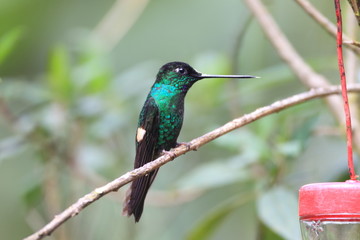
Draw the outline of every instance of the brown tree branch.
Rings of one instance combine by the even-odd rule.
[[[72,205],[59,214],[51,221],[41,229],[33,234],[25,238],[24,240],[37,240],[49,235],[56,229],[69,219],[75,216],[79,213],[86,207],[110,192],[116,191],[123,186],[137,178],[146,174],[158,168],[177,157],[186,153],[192,150],[195,150],[207,143],[225,134],[259,119],[271,114],[315,98],[324,97],[334,94],[340,94],[341,90],[340,86],[330,86],[322,88],[315,88],[310,90],[273,103],[272,104],[258,109],[239,118],[237,118],[210,132],[189,142],[188,146],[182,145],[172,150],[168,153],[149,163],[141,167],[126,173],[120,177],[112,181],[101,187],[97,188],[79,199]],[[348,85],[348,92],[360,92],[360,84]]]

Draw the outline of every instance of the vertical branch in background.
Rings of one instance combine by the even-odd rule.
[[[240,72],[239,67],[239,58],[241,46],[243,42],[245,35],[248,30],[253,18],[252,15],[248,17],[247,17],[246,21],[240,29],[237,35],[235,40],[234,45],[231,49],[231,74],[237,74]],[[238,82],[234,81],[229,81],[225,84],[228,88],[229,95],[230,100],[226,102],[228,102],[230,112],[232,117],[236,117],[241,111],[241,107],[239,101],[239,93],[238,95],[239,87]]]
[[[341,81],[342,95],[343,99],[345,116],[346,128],[347,143],[348,159],[348,163],[350,178],[352,180],[356,180],[357,177],[355,173],[353,161],[352,140],[352,135],[351,118],[349,105],[347,91],[346,81],[346,77],[343,60],[342,47],[342,23],[341,8],[339,0],[334,0],[337,23],[337,48],[338,62],[339,70]]]
[[[239,71],[239,57],[240,49],[247,31],[253,19],[253,17],[251,14],[246,20],[239,32],[236,38],[234,43],[234,47],[232,49],[232,63],[231,61],[232,66],[231,68],[232,74],[236,74],[241,71]]]

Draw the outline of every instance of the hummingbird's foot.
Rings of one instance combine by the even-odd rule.
[[[170,155],[171,159],[173,159],[177,157],[177,156],[174,152],[163,150],[162,149],[162,154],[165,155],[166,154]]]
[[[187,142],[178,142],[180,143],[176,143],[176,147],[183,146],[185,146],[187,151],[189,151],[191,147],[191,144]],[[195,148],[194,151],[197,151],[197,148]]]

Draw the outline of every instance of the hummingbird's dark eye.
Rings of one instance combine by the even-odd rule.
[[[179,67],[175,69],[175,72],[182,74],[185,74],[186,72],[187,71],[183,68],[181,67]]]

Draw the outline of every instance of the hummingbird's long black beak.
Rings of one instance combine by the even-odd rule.
[[[204,74],[200,73],[200,77],[203,78],[258,78],[260,77],[249,75],[214,75]]]

